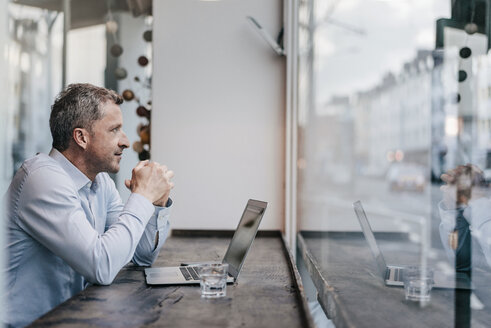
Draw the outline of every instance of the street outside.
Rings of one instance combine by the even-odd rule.
[[[299,226],[301,230],[316,230],[359,231],[360,229],[351,204],[357,200],[361,200],[373,229],[377,231],[401,231],[411,232],[420,235],[422,222],[430,228],[431,247],[442,248],[438,229],[440,222],[438,211],[438,203],[443,199],[439,184],[427,183],[423,192],[411,191],[395,191],[391,190],[387,181],[382,177],[378,178],[372,177],[358,177],[351,184],[339,185],[324,183],[309,183],[315,187],[305,188],[299,197]]]

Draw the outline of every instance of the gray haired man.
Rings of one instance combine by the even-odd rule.
[[[152,265],[169,232],[169,208],[172,203],[168,195],[173,187],[173,172],[158,163],[145,161],[138,163],[126,185],[132,192],[127,202],[123,204],[114,184],[108,174],[118,172],[123,150],[129,147],[129,141],[122,129],[121,97],[113,91],[87,84],[72,84],[57,97],[51,111],[50,126],[53,139],[53,147],[49,155],[39,154],[25,161],[14,177],[6,195],[7,221],[7,298],[8,304],[6,324],[10,326],[24,326],[62,302],[76,294],[91,284],[110,284],[121,268],[131,260],[138,265]]]

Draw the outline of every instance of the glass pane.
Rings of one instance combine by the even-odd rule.
[[[13,162],[11,176],[15,173],[24,160],[40,152],[48,153],[51,147],[51,135],[48,126],[50,110],[53,98],[61,87],[61,67],[62,35],[63,31],[62,20],[57,13],[37,8],[18,5],[9,3],[9,25],[10,41],[8,47],[8,60],[9,96],[8,115],[6,119],[10,121],[11,151]]]
[[[491,277],[491,203],[489,192],[491,177],[491,122],[490,97],[491,75],[488,37],[485,32],[489,24],[484,15],[490,9],[478,1],[456,1],[453,8],[448,0],[416,1],[392,1],[374,0],[362,1],[310,0],[299,3],[298,161],[298,229],[327,281],[344,293],[338,300],[352,306],[357,303],[356,295],[385,299],[374,312],[380,314],[392,310],[409,311],[409,319],[420,320],[423,314],[431,318],[425,325],[451,326],[455,324],[485,326],[491,317],[479,308],[491,305],[491,292],[486,283]],[[390,264],[419,266],[434,272],[435,277],[441,273],[455,285],[455,273],[472,277],[475,292],[469,293],[447,288],[432,290],[430,303],[442,310],[430,312],[429,307],[413,308],[406,302],[403,288],[387,288],[383,269]],[[366,239],[352,204],[360,200],[368,222]],[[374,241],[370,237],[370,231],[374,232]],[[363,320],[355,316],[350,320]]]

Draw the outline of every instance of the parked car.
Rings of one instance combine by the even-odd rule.
[[[423,192],[425,188],[426,184],[426,170],[424,166],[418,164],[412,163],[393,163],[389,168],[387,172],[386,179],[389,185],[390,190],[395,191],[412,191]]]

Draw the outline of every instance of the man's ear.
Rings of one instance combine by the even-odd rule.
[[[83,128],[75,128],[72,135],[75,142],[78,145],[85,150],[86,149],[89,141],[89,134],[87,130]]]

